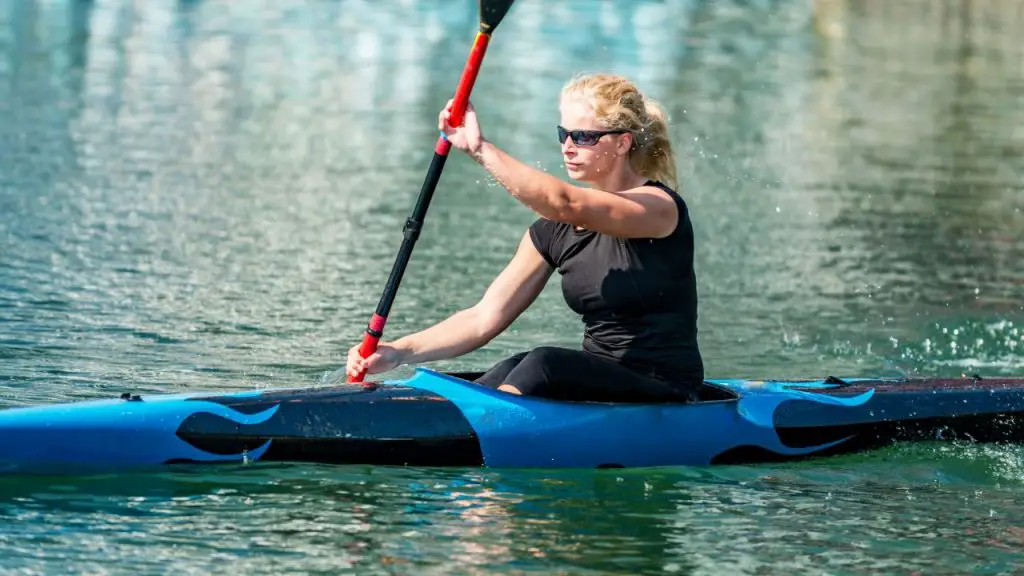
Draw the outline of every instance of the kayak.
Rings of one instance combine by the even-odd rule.
[[[409,378],[368,383],[219,393],[137,395],[129,392],[113,398],[0,410],[0,473],[69,473],[122,470],[190,464],[270,462],[516,468],[605,468],[756,463],[829,456],[874,449],[905,441],[964,440],[974,442],[1016,442],[1024,439],[1024,379],[836,379],[777,381],[726,379],[705,381],[697,401],[683,404],[644,404],[559,401],[513,395],[475,385],[473,373],[446,373],[420,368]]]

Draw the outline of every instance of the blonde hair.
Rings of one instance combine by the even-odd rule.
[[[621,76],[603,73],[576,76],[563,87],[562,96],[579,95],[587,99],[593,108],[599,125],[608,130],[629,130],[633,136],[633,144],[629,154],[630,165],[640,174],[652,180],[661,182],[673,188],[677,187],[675,159],[668,133],[668,117],[659,103],[644,96],[633,82]]]

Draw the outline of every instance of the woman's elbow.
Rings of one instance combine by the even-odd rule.
[[[551,194],[546,208],[548,213],[542,215],[551,220],[568,224],[581,225],[580,220],[584,211],[579,198],[575,198],[568,190],[563,188]]]
[[[486,343],[495,337],[507,326],[504,318],[500,311],[496,310],[491,307],[484,304],[479,304],[472,308],[473,317],[475,329],[475,334],[481,343]]]

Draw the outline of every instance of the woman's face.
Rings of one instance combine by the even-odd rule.
[[[631,133],[619,134],[591,135],[582,134],[578,144],[568,135],[561,144],[562,157],[569,177],[577,181],[591,183],[599,182],[621,162],[626,160],[631,143]],[[605,131],[598,124],[594,110],[586,99],[578,95],[568,94],[560,100],[560,127],[569,132],[576,131]]]

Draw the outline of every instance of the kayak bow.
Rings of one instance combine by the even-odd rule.
[[[960,439],[978,442],[1018,442],[1024,440],[1024,379],[807,380],[793,381],[712,380],[704,384],[699,402],[688,404],[618,404],[556,401],[504,394],[471,383],[474,374],[446,374],[419,368],[411,378],[377,383],[242,392],[136,396],[129,394],[113,399],[0,410],[0,471],[10,473],[67,473],[120,470],[187,463],[292,461],[346,464],[570,468],[666,466],[764,462],[826,456],[874,449],[898,442]]]

